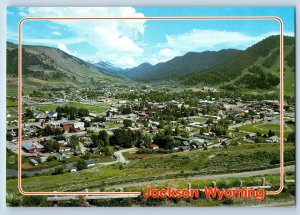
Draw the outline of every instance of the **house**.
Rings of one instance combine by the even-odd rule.
[[[74,124],[73,124],[75,129],[85,130],[84,129],[86,128],[84,127],[85,123],[83,122],[74,122]]]
[[[152,150],[153,149],[154,150],[159,148],[159,146],[155,144],[151,144],[150,146]]]
[[[27,142],[29,143],[22,144],[22,146],[23,150],[29,153],[38,152],[42,152],[44,150],[44,146],[37,142]]]
[[[46,162],[49,156],[43,155],[45,156],[42,156],[39,158],[41,163],[42,163]]]
[[[46,118],[47,120],[47,115],[45,114],[39,114],[41,115],[37,115],[35,118],[35,119],[37,122],[41,122],[45,120]]]
[[[57,153],[53,156],[55,157],[57,161],[62,161],[68,158],[69,157],[62,153]]]
[[[30,159],[29,162],[31,164],[34,166],[38,166],[38,161],[34,160],[35,159]]]
[[[182,144],[184,146],[190,146],[190,142],[188,141],[183,141]]]
[[[59,140],[58,143],[62,146],[66,146],[67,144],[67,142],[63,140]]]
[[[91,122],[91,117],[82,117],[81,120],[84,121]]]
[[[88,160],[86,161],[87,167],[91,167],[95,166],[95,161],[93,160]]]
[[[189,151],[190,150],[190,146],[181,146],[179,149],[182,151]]]
[[[74,129],[74,123],[72,122],[64,122],[62,123],[61,124],[61,125],[64,131],[69,131],[70,129]]]
[[[277,136],[272,136],[268,138],[267,138],[266,142],[279,143],[280,142],[280,138]]]
[[[7,127],[6,132],[11,134],[13,137],[17,136],[17,132],[18,128],[8,128]]]
[[[97,147],[93,148],[90,148],[90,152],[94,154],[99,154],[100,153],[100,149]]]
[[[46,114],[49,119],[51,119],[52,117],[52,119],[57,117],[58,113],[57,115],[57,112],[51,111],[46,111]]]
[[[206,146],[211,144],[211,142],[204,139],[198,138],[193,140],[192,141],[191,146],[195,149],[199,148],[203,148],[206,147]]]
[[[254,138],[258,135],[255,133],[249,133],[245,136],[248,138]]]

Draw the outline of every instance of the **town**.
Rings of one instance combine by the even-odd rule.
[[[257,99],[241,96],[225,95],[213,88],[203,87],[196,90],[175,88],[164,86],[160,87],[143,84],[130,83],[122,84],[111,84],[107,83],[100,88],[92,87],[37,90],[23,97],[22,118],[22,170],[41,170],[46,167],[55,174],[61,174],[65,171],[74,172],[95,166],[112,164],[119,162],[126,164],[128,160],[123,157],[122,152],[129,152],[139,154],[166,154],[183,151],[202,150],[209,150],[217,148],[226,148],[230,145],[239,145],[245,143],[279,143],[279,100],[268,96]],[[285,141],[294,142],[295,136],[294,126],[295,122],[295,112],[293,104],[286,102],[284,115],[285,125]],[[17,140],[18,130],[16,126],[16,120],[8,108],[7,146],[10,151],[17,153]],[[7,97],[11,102],[15,101],[16,97]]]

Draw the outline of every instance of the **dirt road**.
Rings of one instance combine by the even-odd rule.
[[[260,170],[256,171],[252,171],[236,173],[223,174],[209,175],[200,175],[181,178],[168,179],[156,180],[141,182],[136,182],[121,184],[105,187],[108,189],[117,189],[129,187],[134,186],[141,186],[148,185],[154,183],[158,183],[171,182],[176,179],[185,179],[183,180],[192,179],[200,179],[198,180],[213,179],[211,180],[226,178],[241,178],[257,176],[268,174],[275,174],[279,173],[279,168],[274,168],[272,169]],[[290,171],[294,172],[295,171],[295,167],[296,166],[292,165],[291,166],[287,166],[284,168],[285,172]]]

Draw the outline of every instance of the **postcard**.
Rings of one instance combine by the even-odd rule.
[[[295,206],[295,16],[294,7],[7,7],[7,76],[6,119],[6,199],[8,207],[208,207],[275,206],[288,207]]]

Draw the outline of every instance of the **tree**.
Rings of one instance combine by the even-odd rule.
[[[266,116],[265,115],[264,113],[260,113],[259,115],[261,120],[262,119]]]
[[[124,126],[127,128],[132,126],[132,121],[127,119],[126,118],[123,122]]]
[[[76,136],[74,135],[70,137],[70,141],[68,145],[73,149],[76,149],[77,145],[78,147],[79,142],[79,138]]]
[[[206,123],[207,124],[213,124],[213,120],[212,117],[209,117]]]
[[[257,143],[261,143],[264,142],[264,138],[260,136],[256,136],[254,140],[256,144]]]
[[[47,152],[55,152],[59,151],[60,145],[57,141],[45,141],[41,144],[44,146],[44,151]]]
[[[57,115],[57,118],[55,119],[60,120],[62,119],[62,115],[60,111]]]
[[[157,127],[161,128],[164,128],[165,126],[165,122],[166,121],[162,120],[159,122],[159,126]]]
[[[8,141],[12,141],[13,139],[13,137],[11,133],[7,132],[6,135],[6,140]]]
[[[52,173],[52,175],[54,175],[63,174],[64,172],[63,167],[59,166],[60,167],[56,167]]]
[[[295,132],[291,133],[288,135],[287,141],[290,142],[295,142],[295,135],[296,137]]]
[[[37,206],[47,206],[47,197],[45,196],[38,195],[36,196],[23,196],[22,201],[22,206],[32,207]]]
[[[76,166],[78,171],[83,170],[87,168],[87,164],[85,160],[81,158],[77,161]]]
[[[69,110],[69,119],[71,120],[75,120],[75,118],[77,114],[77,109],[74,107],[70,107]]]
[[[112,150],[107,146],[104,147],[100,150],[107,156],[113,155],[112,154]]]
[[[78,113],[78,117],[84,117],[89,115],[89,113],[88,109],[82,108],[79,109],[77,115]]]
[[[94,133],[92,133],[90,137],[91,137],[92,143],[90,146],[91,147],[97,147],[98,145],[98,135]]]
[[[102,145],[107,146],[109,145],[109,136],[106,130],[101,130],[99,133],[99,134],[98,138],[103,141],[104,144]]]
[[[28,119],[32,119],[34,117],[34,113],[31,109],[27,108],[25,111],[24,116]]]
[[[143,145],[147,148],[149,148],[152,142],[151,136],[149,134],[145,134],[145,136],[144,134],[142,140],[143,138]]]
[[[47,136],[52,135],[52,131],[50,126],[48,125],[46,125],[44,129],[42,131],[42,136]]]
[[[133,140],[133,134],[131,130],[125,129],[116,129],[113,131],[113,135],[110,137],[109,141],[111,144],[112,145],[118,145],[124,148],[130,148],[132,146]]]
[[[164,131],[160,131],[159,133],[154,136],[153,141],[155,143],[161,148],[166,149],[170,149],[174,148],[174,139],[171,135]]]
[[[60,147],[60,145],[57,141],[53,141],[52,144],[54,152],[55,151],[59,151]]]
[[[54,134],[56,135],[54,136],[60,136],[64,133],[63,129],[59,128],[55,128]]]
[[[268,133],[268,137],[270,137],[275,136],[275,132],[270,129]]]

